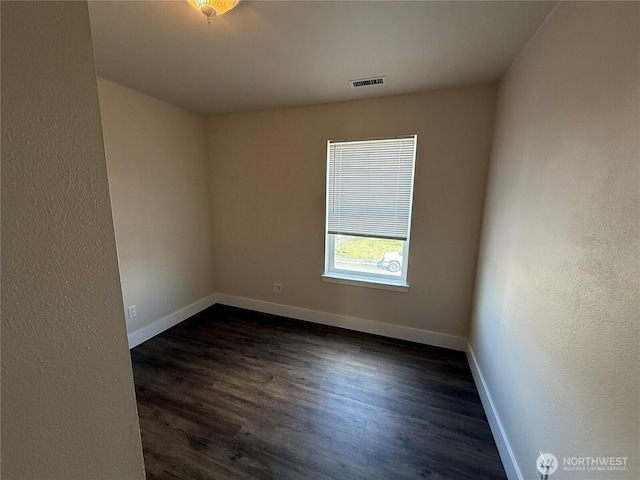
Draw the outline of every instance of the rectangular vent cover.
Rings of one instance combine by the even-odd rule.
[[[371,86],[385,84],[387,83],[386,76],[382,76],[378,77],[366,78],[364,79],[350,80],[349,83],[353,88],[355,88],[367,86]]]

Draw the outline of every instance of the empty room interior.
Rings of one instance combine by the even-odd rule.
[[[538,480],[638,480],[640,472],[640,2],[559,1],[89,1],[1,2],[2,256],[2,479],[90,479]]]

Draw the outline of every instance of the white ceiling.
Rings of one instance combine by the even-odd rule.
[[[438,88],[491,82],[499,79],[554,6],[554,2],[534,1],[461,2],[455,1],[243,1],[233,10],[207,24],[205,17],[184,0],[176,1],[90,1],[89,6],[98,75],[204,116],[222,113],[251,111],[288,106],[323,103],[370,97],[413,93]],[[387,76],[387,84],[353,89],[347,80],[380,75]]]

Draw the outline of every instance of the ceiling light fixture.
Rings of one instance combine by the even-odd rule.
[[[191,5],[205,15],[207,18],[209,24],[211,17],[221,15],[235,7],[239,2],[239,0],[187,0]]]

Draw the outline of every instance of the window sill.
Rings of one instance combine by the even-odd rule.
[[[403,281],[396,281],[384,279],[332,273],[326,273],[322,275],[322,281],[324,282],[355,286],[393,291],[408,292],[410,285]]]

